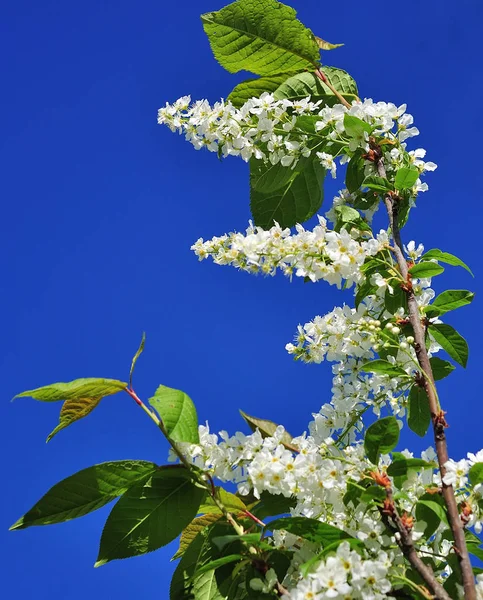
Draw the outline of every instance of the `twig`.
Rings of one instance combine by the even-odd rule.
[[[318,68],[315,73],[318,78],[325,84],[340,101],[346,108],[351,108],[351,104],[334,88],[324,73]]]

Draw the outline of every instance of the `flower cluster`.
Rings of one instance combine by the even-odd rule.
[[[361,241],[354,239],[353,234],[345,230],[337,232],[328,229],[326,221],[323,217],[319,217],[319,223],[310,231],[298,224],[294,235],[289,228],[282,229],[277,223],[268,230],[250,225],[245,234],[235,233],[213,238],[205,242],[201,237],[192,247],[200,261],[211,256],[216,264],[231,265],[247,272],[274,275],[278,269],[288,277],[296,276],[307,278],[314,282],[324,280],[340,288],[344,279],[346,288],[362,279],[360,267],[368,257],[376,254],[388,244],[387,232],[381,231],[376,237]]]
[[[459,461],[455,461],[451,459],[444,465],[446,471],[442,481],[447,485],[452,485],[458,492],[465,504],[462,514],[466,525],[475,529],[476,533],[481,533],[483,529],[483,483],[478,483],[469,489],[468,484],[468,474],[470,470],[474,465],[483,463],[483,449],[476,453],[468,453],[467,458]]]
[[[392,567],[394,556],[383,551],[379,552],[376,559],[363,559],[358,552],[352,550],[346,541],[339,545],[335,554],[320,562],[317,568],[305,578],[301,580],[295,588],[290,591],[290,600],[296,600],[319,599],[350,598],[354,600],[381,600],[385,599],[392,586],[387,576]]]
[[[280,425],[272,437],[263,437],[258,430],[249,435],[238,432],[231,438],[225,430],[218,435],[210,433],[209,426],[199,426],[200,444],[180,444],[186,457],[198,467],[220,480],[236,483],[242,496],[252,491],[258,498],[265,490],[275,495],[292,496],[297,500],[292,512],[304,516],[320,518],[334,525],[358,531],[364,519],[363,513],[357,516],[357,528],[345,510],[342,499],[347,490],[347,480],[359,481],[374,467],[365,456],[363,444],[358,443],[339,448],[330,437],[322,441],[306,435],[293,438],[288,445],[286,431]],[[428,449],[424,455],[425,460],[432,460],[433,456]],[[419,492],[424,491],[424,487],[417,487]],[[171,453],[171,459],[176,460],[175,455]],[[408,489],[408,499],[412,492]]]
[[[418,149],[407,154],[405,140],[419,134],[418,129],[413,126],[413,117],[406,113],[406,105],[396,106],[392,103],[376,102],[370,99],[354,102],[349,108],[339,104],[332,107],[322,106],[321,101],[311,102],[309,98],[297,101],[285,99],[276,100],[273,94],[263,93],[260,98],[252,98],[239,108],[234,107],[230,102],[220,101],[211,106],[205,99],[191,104],[190,96],[182,97],[172,104],[168,103],[158,111],[158,123],[166,125],[173,131],[184,133],[186,139],[197,149],[205,148],[224,156],[239,156],[246,161],[255,158],[274,165],[279,163],[283,166],[294,168],[301,158],[315,157],[335,178],[337,169],[336,158],[340,158],[342,163],[347,161],[357,149],[369,150],[369,132],[347,127],[344,119],[345,115],[356,117],[368,124],[371,135],[383,138],[389,142],[383,156],[389,174],[406,164],[408,160],[418,168],[420,174],[436,169],[436,164],[423,161],[425,149]],[[315,133],[298,118],[309,115],[317,117],[314,125]],[[413,195],[426,190],[428,185],[418,179],[414,186]],[[375,174],[374,162],[366,158],[365,163],[366,176]]]
[[[279,549],[293,551],[293,558],[283,584],[290,592],[290,597],[295,599],[311,597],[309,593],[321,598],[338,598],[335,592],[355,598],[386,598],[393,576],[404,575],[405,570],[403,554],[397,549],[394,536],[386,529],[377,506],[371,503],[371,494],[359,496],[347,501],[348,486],[354,484],[366,487],[372,478],[377,483],[379,475],[384,478],[391,461],[388,456],[381,457],[378,469],[365,457],[364,446],[358,442],[341,448],[330,438],[320,441],[305,435],[287,441],[287,432],[279,426],[273,436],[263,438],[259,430],[249,435],[237,432],[232,438],[224,431],[218,436],[211,433],[207,425],[200,427],[200,443],[195,445],[180,444],[186,457],[206,472],[219,479],[236,483],[242,497],[252,492],[259,498],[263,492],[294,498],[291,515],[314,518],[339,528],[360,541],[360,547],[356,553],[343,543],[334,554],[323,559],[308,576],[301,577],[300,566],[318,555],[321,549],[318,545],[283,531],[274,532],[273,544]],[[411,524],[413,540],[417,543],[422,555],[446,557],[452,550],[452,542],[443,536],[446,525],[442,522],[430,539],[422,539],[426,524],[422,522],[411,523],[417,502],[431,487],[436,491],[442,482],[436,468],[436,454],[431,447],[421,454],[424,463],[408,472],[401,482],[391,481],[394,492],[398,492],[399,509],[406,514]],[[469,516],[471,512],[463,507],[472,506],[479,499],[480,487],[458,489],[457,500]],[[475,454],[469,454],[462,468],[466,473],[471,465],[483,461],[483,450]],[[437,574],[442,582],[452,571],[444,560]],[[270,589],[273,577],[253,583],[254,588]],[[462,465],[450,461],[447,465],[447,476]],[[414,458],[410,451],[402,451],[403,456],[408,459]],[[479,524],[474,520],[468,523],[479,530]],[[466,485],[462,473],[458,485]],[[338,562],[344,557],[344,567]]]
[[[335,308],[323,317],[318,316],[303,326],[299,325],[296,337],[297,345],[290,343],[286,345],[286,350],[296,358],[308,362],[319,363],[323,361],[326,356],[328,361],[345,361],[348,356],[352,357],[369,359],[373,357],[373,347],[379,342],[381,335],[381,321],[370,317],[366,305],[360,304],[357,309],[345,305]]]
[[[333,444],[333,440],[329,439],[320,444],[310,437],[303,436],[292,439],[289,450],[285,445],[287,435],[283,427],[278,427],[273,437],[263,438],[259,431],[249,435],[245,435],[239,432],[230,438],[226,432],[220,432],[221,442],[217,435],[210,433],[208,426],[200,426],[200,443],[196,445],[185,445],[183,452],[197,466],[223,481],[230,481],[236,483],[241,494],[245,495],[252,491],[258,498],[262,492],[267,491],[276,495],[293,496],[298,500],[293,512],[307,516],[318,516],[330,512],[332,520],[336,521],[344,516],[327,507],[338,505],[346,489],[348,476],[359,479],[365,469],[370,468],[370,464],[364,456],[362,445],[350,446],[343,450],[337,449]]]
[[[253,157],[259,159],[270,160],[271,164],[280,163],[284,166],[294,167],[300,158],[310,156],[311,150],[307,145],[309,138],[306,133],[295,127],[297,116],[314,114],[319,104],[308,101],[292,102],[287,100],[275,101],[272,95],[265,93],[260,98],[249,99],[239,110],[229,102],[222,101],[215,103],[213,107],[205,100],[199,101],[190,106],[191,98],[188,96],[181,98],[171,105],[167,103],[165,107],[158,110],[158,123],[167,125],[172,131],[184,133],[187,141],[191,142],[196,149],[206,147],[209,151],[221,153],[225,157],[230,155],[239,156],[247,162]]]

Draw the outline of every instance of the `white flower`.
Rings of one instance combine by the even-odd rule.
[[[464,459],[456,462],[450,459],[444,465],[446,472],[443,478],[443,483],[447,485],[451,485],[457,489],[463,487],[467,482],[467,473],[468,473],[470,464],[468,460]]]
[[[410,241],[407,245],[403,246],[405,251],[411,259],[413,261],[415,261],[421,257],[424,251],[424,247],[421,243],[416,248],[416,245],[414,241]]]
[[[332,155],[325,152],[316,152],[317,156],[319,159],[322,166],[330,171],[333,178],[337,178],[336,177],[337,166]]]
[[[467,454],[468,460],[469,460],[471,464],[479,463],[483,462],[483,450],[479,450],[476,454],[468,452],[470,453]]]

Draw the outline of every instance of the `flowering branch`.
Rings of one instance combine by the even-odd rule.
[[[414,346],[417,358],[422,370],[430,379],[425,378],[423,383],[429,402],[429,406],[432,418],[436,450],[442,481],[442,493],[448,512],[448,518],[454,538],[455,546],[462,574],[466,600],[476,600],[476,593],[474,577],[464,535],[464,527],[459,514],[453,487],[444,483],[445,465],[449,459],[446,438],[444,431],[446,424],[435,389],[432,369],[426,348],[424,331],[418,306],[411,283],[407,261],[404,256],[398,220],[398,196],[394,194],[386,194],[384,200],[394,241],[394,251],[401,274],[407,285],[404,289],[407,296],[409,315],[410,321],[414,331]],[[385,170],[381,158],[377,163],[380,176],[385,177]]]
[[[420,575],[435,595],[436,600],[452,600],[441,584],[437,580],[430,566],[426,565],[419,556],[414,545],[411,532],[412,526],[412,520],[401,517],[397,509],[394,501],[392,487],[389,479],[385,474],[380,481],[384,484],[386,495],[386,499],[383,506],[380,510],[382,519],[388,528],[395,533],[397,543],[404,555]]]

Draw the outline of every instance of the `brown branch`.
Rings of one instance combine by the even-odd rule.
[[[407,262],[403,252],[403,248],[398,221],[398,197],[394,194],[386,194],[384,199],[394,242],[394,252],[403,280],[409,284],[404,287],[407,297],[410,322],[414,331],[414,347],[418,362],[425,376],[423,383],[429,402],[429,406],[432,418],[435,443],[441,477],[442,481],[446,471],[444,464],[448,461],[447,441],[444,430],[446,423],[440,407],[434,384],[434,379],[425,342],[425,330],[421,322],[419,307],[410,282],[410,276]],[[442,482],[442,495],[447,508],[449,521],[462,574],[465,600],[476,600],[475,582],[464,534],[464,527],[459,514],[453,487]],[[379,175],[385,178],[386,174],[382,158],[377,161],[377,167]]]
[[[419,574],[434,595],[435,600],[452,600],[441,584],[436,578],[433,571],[430,566],[425,564],[417,553],[412,537],[411,528],[406,525],[399,514],[395,505],[391,486],[386,486],[386,500],[384,504],[384,508],[380,508],[382,518],[387,527],[396,534],[396,541],[401,550],[404,555]]]

